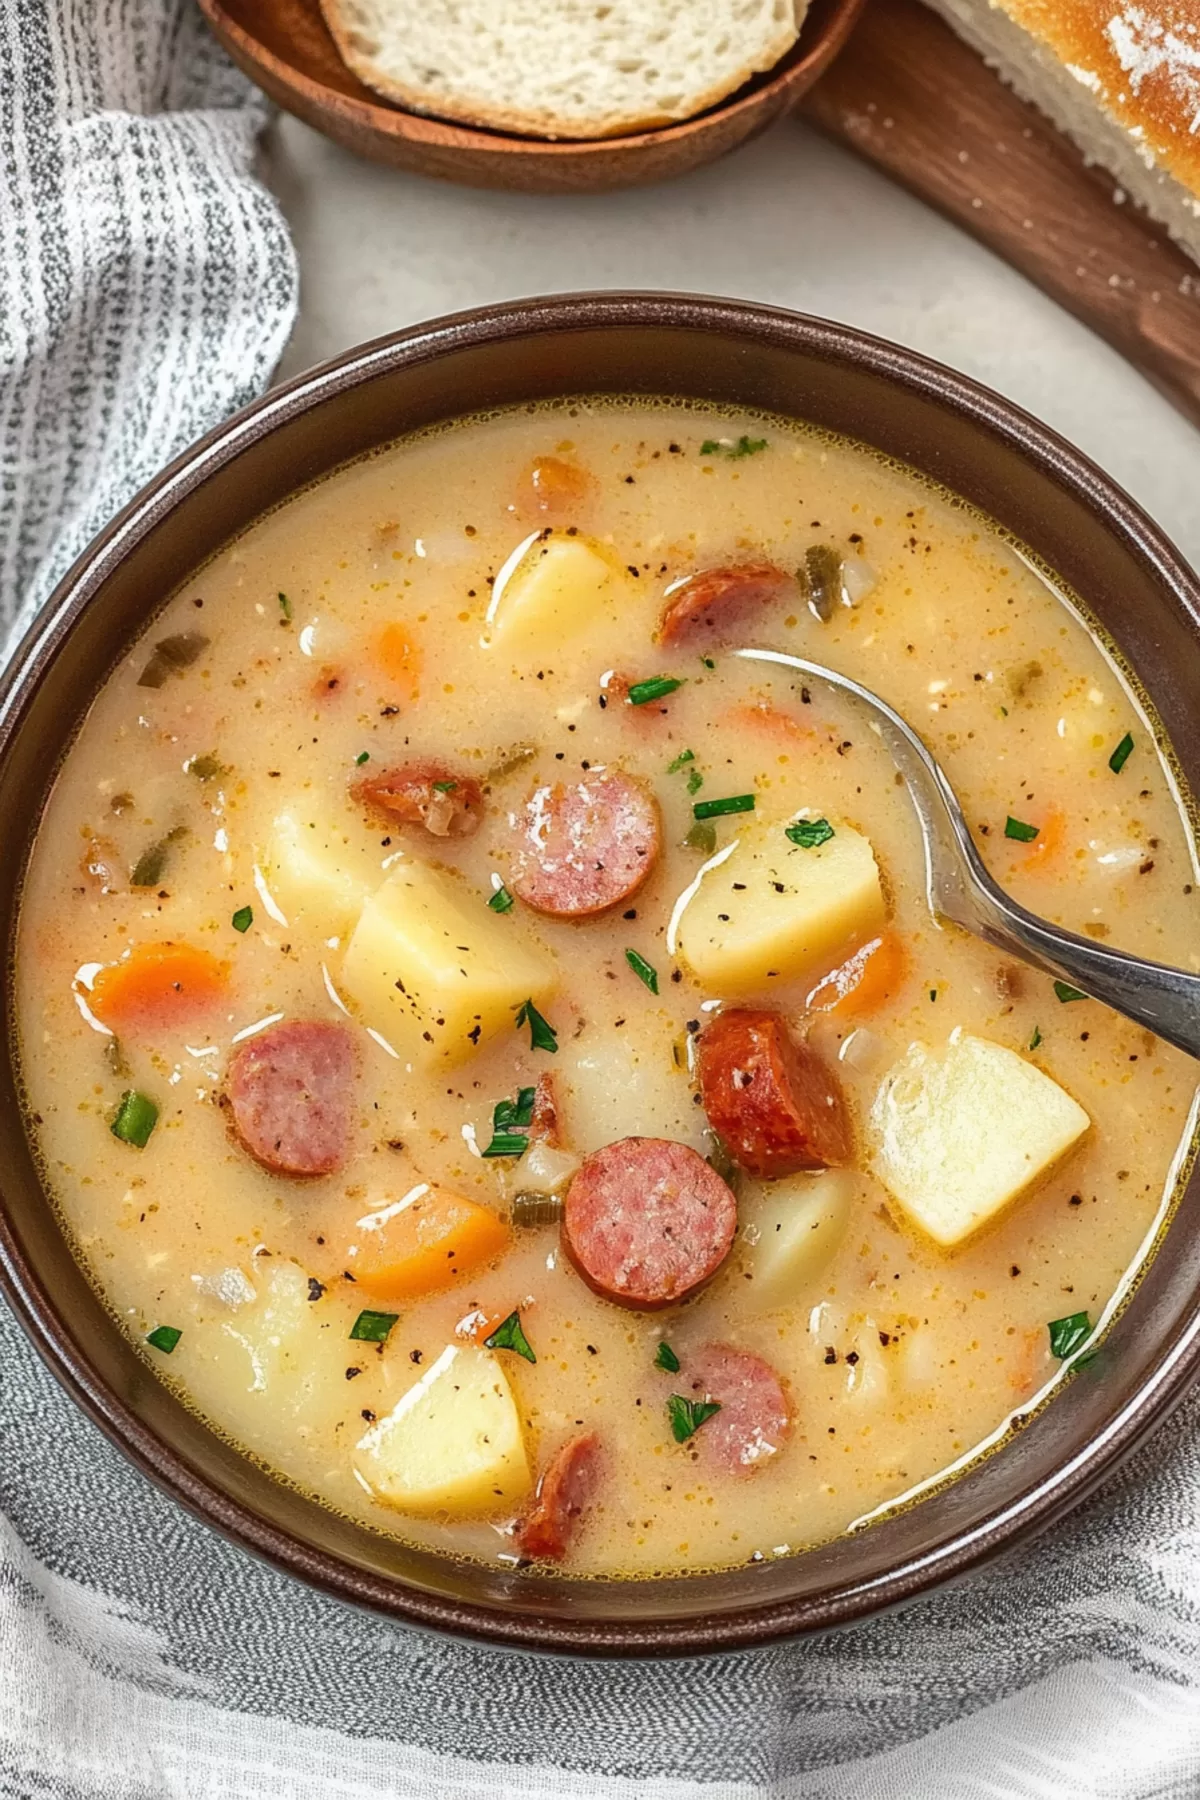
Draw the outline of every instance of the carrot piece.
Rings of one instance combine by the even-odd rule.
[[[207,951],[182,943],[167,941],[141,944],[122,960],[102,968],[95,978],[88,1000],[90,1010],[104,1023],[135,1031],[177,1027],[191,1021],[223,999],[228,983],[229,965]]]
[[[423,654],[416,636],[408,625],[394,620],[381,627],[372,640],[371,650],[374,660],[390,681],[407,692],[410,698],[417,699],[423,664]]]
[[[848,960],[830,974],[809,994],[807,1003],[810,1008],[846,1016],[856,1016],[875,1010],[896,992],[908,974],[908,956],[902,941],[895,931],[887,931],[862,946]]]
[[[1027,854],[1015,865],[1022,871],[1035,872],[1046,867],[1063,847],[1066,840],[1066,815],[1061,808],[1054,806],[1049,809]]]
[[[359,1231],[349,1251],[349,1267],[359,1287],[389,1300],[412,1298],[448,1287],[464,1274],[499,1255],[509,1243],[509,1229],[502,1219],[488,1208],[424,1182],[392,1206],[387,1206],[359,1221]]]
[[[524,472],[519,491],[519,506],[527,516],[567,517],[577,512],[587,502],[592,482],[586,470],[579,465],[554,455],[536,457]]]

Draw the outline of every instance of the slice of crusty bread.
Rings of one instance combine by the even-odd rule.
[[[1193,0],[950,0],[926,0],[1018,93],[1045,113],[1076,142],[1088,159],[1109,169],[1125,192],[1145,207],[1193,257],[1200,261],[1200,6]]]
[[[602,138],[662,126],[692,116],[726,97],[754,74],[772,67],[794,44],[808,0],[320,0],[325,17],[345,62],[364,83],[408,109],[504,131],[545,137]]]

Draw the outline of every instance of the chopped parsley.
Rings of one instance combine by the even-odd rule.
[[[634,949],[626,949],[625,953],[626,961],[634,973],[655,996],[659,993],[657,971]]]
[[[755,807],[756,801],[754,794],[742,794],[719,799],[696,803],[693,808],[693,816],[695,820],[702,821],[726,815],[752,811]]]
[[[458,784],[456,780],[450,779],[448,780],[434,781],[432,784],[433,791],[439,793],[451,793],[456,791]]]
[[[1088,1312],[1084,1311],[1049,1322],[1048,1328],[1051,1353],[1060,1360],[1068,1357],[1085,1342],[1092,1332],[1092,1326]]]
[[[293,615],[292,605],[287,595],[283,592],[279,591],[277,596],[283,619],[288,622],[291,622]]]
[[[1043,1035],[1040,1030],[1040,1027],[1035,1026],[1033,1033],[1029,1041],[1028,1048],[1031,1052],[1035,1050],[1043,1043]]]
[[[362,1341],[382,1344],[386,1342],[400,1315],[397,1315],[368,1309],[359,1313],[349,1334],[351,1340]]]
[[[144,1149],[157,1124],[159,1113],[156,1103],[147,1096],[135,1090],[128,1090],[121,1098],[110,1128],[113,1135],[122,1141],[140,1149]]]
[[[630,705],[639,706],[666,697],[683,685],[682,679],[668,676],[658,676],[632,684],[627,692]]]
[[[355,762],[356,766],[360,766],[366,763],[370,758],[370,753],[364,750],[355,757]]]
[[[1134,748],[1134,740],[1131,734],[1127,732],[1112,752],[1107,765],[1113,773],[1120,773]]]
[[[531,1048],[556,1053],[558,1048],[556,1031],[538,1010],[530,998],[518,1008],[515,1019],[515,1024],[518,1030],[528,1023],[531,1035]]]
[[[514,897],[505,885],[501,885],[488,899],[487,904],[490,910],[497,913],[504,913],[510,910],[514,904]]]
[[[684,840],[685,847],[701,851],[710,856],[716,849],[716,827],[710,822],[695,821],[691,826]]]
[[[251,906],[247,905],[240,908],[232,914],[231,923],[233,928],[240,933],[245,933],[253,922],[253,911]]]
[[[814,820],[799,820],[786,828],[785,835],[794,844],[803,849],[810,849],[821,845],[831,840],[835,835],[834,829],[824,817]]]
[[[686,1443],[706,1421],[721,1410],[720,1403],[713,1401],[694,1401],[673,1393],[668,1399],[666,1405],[673,1436],[678,1443]]]
[[[146,1335],[146,1342],[163,1353],[168,1355],[172,1354],[183,1334],[182,1329],[169,1326],[160,1326]]]
[[[736,441],[725,439],[716,440],[707,438],[700,447],[700,456],[724,455],[732,459],[740,459],[764,451],[768,446],[768,439],[752,439],[743,433]]]
[[[1053,986],[1055,994],[1060,1003],[1067,1003],[1084,1000],[1088,997],[1085,993],[1071,985],[1060,980],[1055,980]]]
[[[703,785],[704,779],[701,773],[693,768],[689,773],[687,781],[687,790],[690,795],[694,796]]]
[[[1031,842],[1039,836],[1040,827],[1019,820],[1010,815],[1006,818],[1005,831],[1005,838],[1021,842]]]
[[[654,1359],[654,1367],[669,1373],[677,1373],[681,1367],[680,1360],[670,1345],[665,1341],[660,1341]]]
[[[516,1100],[504,1099],[497,1103],[493,1110],[493,1137],[481,1153],[484,1157],[521,1156],[528,1147],[527,1131],[532,1121],[536,1090],[531,1086],[519,1089]]]
[[[156,887],[164,875],[173,846],[189,836],[187,826],[180,825],[174,828],[162,838],[144,850],[131,872],[130,881],[132,887]]]
[[[680,752],[669,764],[667,768],[667,774],[675,774],[687,764],[695,761],[695,754],[692,749],[688,748]]]
[[[532,1364],[536,1364],[537,1358],[523,1331],[519,1310],[514,1310],[485,1341],[485,1347],[493,1350],[502,1349],[513,1351]]]
[[[525,1134],[512,1132],[494,1132],[492,1139],[486,1147],[480,1152],[484,1158],[508,1157],[518,1158],[523,1155],[528,1147],[528,1139]]]

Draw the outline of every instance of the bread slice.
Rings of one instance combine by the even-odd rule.
[[[754,74],[772,68],[795,43],[808,0],[321,0],[324,16],[345,62],[364,83],[404,108],[487,128],[548,138],[599,139],[655,128],[693,116],[733,92]]]
[[[1024,98],[1036,105],[1076,142],[1088,160],[1108,168],[1127,195],[1141,203],[1193,257],[1200,261],[1200,6],[1193,0],[942,0],[926,0]]]

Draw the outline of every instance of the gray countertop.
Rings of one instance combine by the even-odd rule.
[[[265,175],[284,205],[301,260],[301,312],[280,373],[289,375],[362,340],[450,311],[531,294],[587,288],[678,289],[748,298],[824,315],[900,341],[967,372],[1024,405],[1090,454],[1149,510],[1196,565],[1200,563],[1200,435],[1119,356],[990,252],[841,148],[790,120],[717,165],[660,187],[604,196],[549,197],[474,191],[367,164],[287,116],[274,125],[265,155]]]

